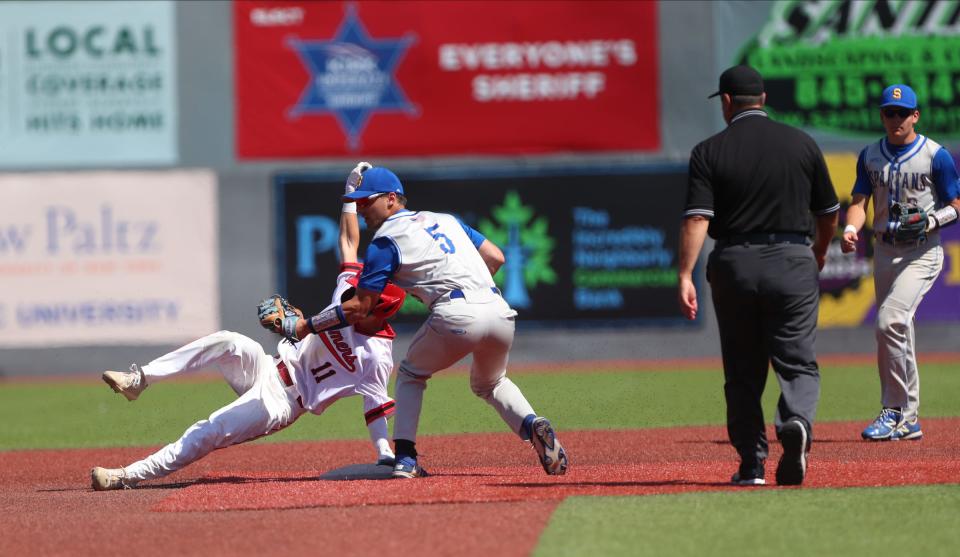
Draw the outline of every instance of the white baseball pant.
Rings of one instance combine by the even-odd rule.
[[[919,374],[916,360],[914,315],[925,294],[929,291],[942,269],[944,256],[938,235],[933,235],[925,244],[892,246],[877,240],[874,258],[874,277],[877,306],[876,334],[878,355],[878,369],[881,382],[881,402],[883,407],[901,408],[905,419],[911,420],[917,417],[919,405]]]
[[[494,408],[512,431],[526,439],[521,427],[525,417],[535,412],[516,385],[506,377],[506,368],[514,336],[516,312],[498,295],[487,289],[482,291],[462,291],[463,297],[442,296],[432,305],[430,316],[417,332],[398,371],[396,387],[397,411],[395,417],[394,438],[415,441],[427,380],[436,372],[448,368],[469,354],[474,355],[470,370],[470,389]]]
[[[220,331],[190,343],[141,367],[148,384],[182,373],[217,368],[240,398],[213,413],[207,419],[199,421],[187,429],[179,439],[147,457],[124,468],[127,477],[138,481],[161,478],[188,465],[215,450],[254,439],[272,433],[293,423],[304,411],[297,401],[298,394],[295,387],[286,387],[280,379],[274,358],[266,354],[260,344],[243,335],[227,331]]]

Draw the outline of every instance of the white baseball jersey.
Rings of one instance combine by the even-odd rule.
[[[914,315],[925,294],[929,291],[942,269],[943,254],[938,231],[929,232],[926,241],[896,245],[886,242],[881,233],[887,230],[891,205],[896,202],[919,206],[929,213],[960,195],[955,165],[949,153],[933,140],[919,134],[912,143],[901,146],[890,145],[885,138],[862,149],[857,166],[857,178],[852,193],[873,196],[874,217],[873,229],[878,238],[874,255],[874,288],[877,300],[878,369],[881,381],[881,402],[884,407],[899,408],[907,420],[916,419],[919,408],[919,374],[915,353]]]
[[[392,349],[393,329],[381,336],[370,336],[357,332],[352,326],[308,336],[297,344],[281,341],[278,345],[279,356],[287,364],[305,409],[315,414],[320,414],[338,399],[354,395],[363,395],[364,407],[368,423],[380,416],[393,414],[393,400],[387,395],[387,387],[393,366]],[[357,273],[347,270],[338,276],[337,285],[332,300],[332,305],[339,304],[342,294],[352,286],[346,282]]]
[[[393,244],[399,257],[392,275],[388,278],[429,307],[439,296],[456,289],[472,291],[490,290],[495,284],[489,270],[477,250],[483,240],[482,236],[470,236],[462,223],[452,215],[425,211],[413,212],[404,210],[388,218],[377,231],[372,240],[372,247],[386,241]],[[361,286],[366,288],[368,283],[361,277]],[[367,267],[378,265],[368,259]],[[378,291],[382,285],[370,288]]]
[[[265,352],[260,344],[241,334],[221,331],[196,340],[143,366],[143,373],[148,385],[182,373],[213,368],[218,369],[239,398],[190,427],[179,440],[124,468],[127,480],[138,481],[160,478],[187,465],[214,450],[268,435],[292,424],[307,410],[318,415],[339,398],[361,394],[370,436],[380,459],[394,456],[389,445],[386,418],[394,413],[394,403],[387,393],[387,383],[393,367],[392,350],[393,331],[388,327],[376,336],[364,335],[349,327],[343,329],[310,336],[294,345],[284,341],[279,344],[278,350],[293,386],[281,372],[276,359]],[[334,296],[335,304],[350,286],[346,280],[355,275],[359,265],[344,265],[356,269],[340,273]]]
[[[895,202],[917,205],[929,213],[944,202],[957,196],[949,191],[957,186],[953,184],[941,184],[936,178],[933,165],[935,158],[942,149],[941,145],[922,135],[918,135],[917,139],[899,153],[895,152],[885,139],[869,145],[862,151],[858,164],[857,180],[853,192],[874,197],[874,214],[873,231],[886,231],[889,218],[889,208]]]
[[[389,217],[377,231],[367,251],[364,272],[359,281],[360,288],[380,291],[388,279],[431,308],[431,313],[427,321],[415,335],[399,368],[396,389],[398,403],[393,438],[415,441],[426,381],[436,372],[449,367],[468,355],[473,354],[470,375],[471,390],[494,408],[511,430],[523,437],[522,423],[535,412],[517,386],[506,377],[507,362],[515,331],[515,313],[499,294],[489,270],[478,250],[486,238],[450,214],[403,210]]]

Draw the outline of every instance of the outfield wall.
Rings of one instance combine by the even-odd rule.
[[[296,173],[343,177],[361,157],[395,170],[400,175],[449,175],[475,169],[504,176],[552,176],[584,168],[616,170],[683,166],[693,145],[724,127],[716,101],[704,98],[715,90],[718,72],[745,57],[767,63],[776,52],[747,47],[764,28],[777,28],[778,5],[768,2],[660,2],[656,4],[655,80],[646,87],[631,85],[630,103],[622,110],[622,127],[644,134],[655,128],[658,136],[655,148],[646,143],[610,150],[563,149],[536,153],[501,152],[449,153],[431,157],[400,153],[368,156],[363,150],[326,156],[273,156],[250,158],[239,153],[238,138],[257,112],[242,114],[236,99],[236,13],[229,2],[156,3],[142,13],[99,18],[92,7],[75,25],[75,31],[60,29],[48,16],[23,12],[17,20],[25,37],[32,36],[17,64],[2,66],[52,68],[57,57],[83,45],[122,56],[135,54],[152,67],[160,83],[150,96],[122,98],[125,105],[161,112],[155,143],[147,144],[155,158],[126,155],[115,144],[87,152],[83,164],[53,157],[62,146],[55,133],[35,144],[46,149],[46,159],[0,160],[3,172],[143,171],[210,170],[217,186],[210,210],[215,214],[217,243],[214,252],[206,256],[217,286],[213,294],[195,289],[189,269],[179,276],[190,309],[208,312],[190,323],[242,332],[270,346],[274,339],[262,331],[253,317],[254,302],[284,286],[283,261],[278,259],[275,182],[280,175]],[[718,355],[719,348],[707,284],[702,279],[701,320],[692,327],[681,323],[639,324],[608,318],[545,324],[520,319],[513,361],[697,357]],[[55,327],[17,332],[29,336],[22,342],[8,336],[0,345],[0,374],[12,376],[94,372],[148,360],[177,345],[169,336],[123,343],[108,331],[88,343],[57,347],[66,336]],[[875,346],[868,308],[858,319],[818,333],[820,351],[871,353]],[[775,79],[778,95],[805,102],[801,107],[777,102],[774,109],[816,122],[858,117],[851,111],[796,96],[804,84],[783,74]],[[340,12],[314,32],[328,40],[351,8],[372,37],[406,37],[405,32],[369,14],[378,4],[362,2],[353,5],[331,4]],[[917,338],[920,351],[955,351],[960,335],[958,327],[925,318],[919,325]],[[848,161],[871,136],[846,134],[824,127],[809,130],[829,155]],[[593,200],[593,187],[559,196],[554,202],[563,205]],[[0,284],[0,305],[10,303],[23,288],[7,281]],[[624,196],[622,205],[635,204],[639,215],[662,200]],[[842,161],[834,177],[841,193],[851,178]],[[401,63],[396,75],[402,86],[416,79]],[[938,309],[960,309],[955,295],[938,303]],[[372,114],[370,134],[389,117]],[[811,10],[831,3],[799,2],[799,7]],[[612,69],[605,77],[611,88],[621,76]],[[137,145],[128,134],[119,134],[121,145]],[[182,226],[189,227],[198,218],[183,215]],[[947,133],[941,140],[948,148],[957,144]],[[103,280],[102,289],[111,295],[117,290]],[[409,334],[398,339],[398,358]],[[470,40],[504,40],[508,38],[478,36]],[[0,98],[8,108],[12,101],[5,91]],[[867,14],[861,19],[868,24],[879,16]],[[934,23],[951,19],[937,12]],[[507,122],[525,125],[522,115]],[[416,193],[411,191],[411,206],[418,207]],[[833,316],[848,316],[842,305]],[[862,312],[863,300],[850,301]],[[461,126],[459,132],[468,137],[471,130]],[[848,38],[837,32],[837,45]],[[56,84],[73,74],[61,73]],[[591,29],[603,33],[603,22]],[[334,127],[319,133],[341,133]],[[163,212],[176,220],[176,210]],[[75,139],[64,131],[62,141]],[[282,94],[275,87],[265,94]],[[430,199],[439,208],[444,200]],[[606,134],[604,129],[582,131]],[[938,66],[930,71],[951,72]],[[59,286],[44,287],[47,294]],[[419,60],[409,52],[407,61]]]

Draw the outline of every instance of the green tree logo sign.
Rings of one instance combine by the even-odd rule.
[[[917,93],[922,113],[921,126],[924,133],[939,137],[960,137],[960,2],[953,0],[905,2],[886,0],[787,0],[774,3],[768,20],[758,34],[742,48],[736,62],[756,67],[763,74],[768,96],[767,108],[780,120],[793,125],[853,136],[876,135],[880,129],[877,101],[886,86],[896,83],[908,83]]]
[[[506,263],[496,275],[494,279],[503,292],[504,298],[512,307],[525,309],[532,305],[528,290],[542,283],[555,284],[557,279],[556,274],[550,265],[555,242],[548,233],[548,220],[545,216],[535,217],[533,209],[523,204],[517,191],[511,190],[506,193],[503,204],[492,209],[493,221],[480,219],[478,230],[491,241],[503,248],[506,259]]]

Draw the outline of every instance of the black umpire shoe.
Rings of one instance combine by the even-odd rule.
[[[782,426],[780,438],[784,453],[779,462],[776,472],[776,480],[778,485],[802,485],[805,476],[807,465],[807,457],[809,434],[805,425],[797,420],[791,420]]]
[[[752,486],[765,485],[765,460],[761,459],[759,460],[741,461],[738,471],[731,477],[731,484],[739,486]]]

